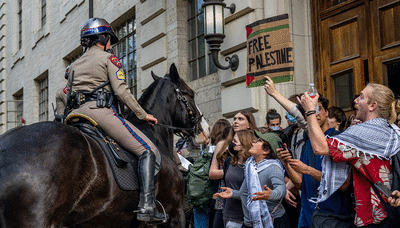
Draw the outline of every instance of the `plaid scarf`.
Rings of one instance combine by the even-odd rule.
[[[263,191],[262,187],[261,187],[259,178],[258,173],[271,165],[277,166],[283,170],[283,167],[279,160],[265,159],[257,164],[255,161],[254,157],[250,157],[245,164],[245,178],[248,190],[247,201],[247,207],[249,212],[250,218],[253,224],[253,228],[273,228],[273,221],[270,215],[266,201],[262,200],[252,201],[251,199],[255,192],[259,192]]]

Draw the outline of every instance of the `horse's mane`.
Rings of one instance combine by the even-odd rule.
[[[168,74],[163,77],[154,77],[155,81],[149,85],[149,86],[144,92],[138,100],[138,102],[143,109],[149,114],[149,110],[145,107],[149,99],[157,99],[153,96],[158,96],[158,89],[163,86],[166,81],[171,81],[171,83],[175,83],[182,93],[194,98],[195,93],[186,83],[186,82],[179,77],[177,78],[178,82],[173,82],[169,74]],[[146,121],[138,119],[134,112],[130,110],[126,110],[127,112],[127,119],[152,141],[160,150],[162,146],[160,142],[156,138],[153,132],[153,128]],[[168,148],[163,148],[166,149]]]
[[[155,137],[152,126],[145,121],[146,120],[141,120],[136,116],[132,110],[126,109],[125,108],[125,113],[126,119],[130,122],[136,127],[144,134],[158,147],[160,151],[168,151],[162,145],[156,137]],[[148,113],[150,112],[143,105],[147,99],[149,99],[157,87],[159,83],[155,83],[158,81],[155,81],[148,87],[139,99],[138,102],[144,110]]]
[[[141,96],[138,101],[139,104],[144,108],[143,106],[148,99],[150,98],[153,93],[153,92],[159,84],[158,81],[161,79],[159,79],[155,81],[151,84],[150,85]],[[147,111],[149,110],[144,110]]]

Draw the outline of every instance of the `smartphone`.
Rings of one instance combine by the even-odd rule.
[[[374,184],[376,188],[378,188],[387,198],[391,197],[392,193],[392,191],[382,183],[378,181],[379,182],[377,182]]]
[[[282,142],[283,141],[278,141],[278,144],[279,148],[283,148],[284,150],[284,146]]]

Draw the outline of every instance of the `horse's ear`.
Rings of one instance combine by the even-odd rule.
[[[179,82],[179,78],[180,78],[176,67],[174,63],[173,63],[170,68],[170,72],[169,75],[172,81],[175,82]]]
[[[153,71],[151,71],[151,75],[154,81],[156,81],[161,77],[159,77],[156,75],[155,75]]]

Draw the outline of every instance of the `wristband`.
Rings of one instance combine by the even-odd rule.
[[[313,114],[316,114],[316,110],[309,110],[311,111],[306,111],[305,113],[307,117]]]

